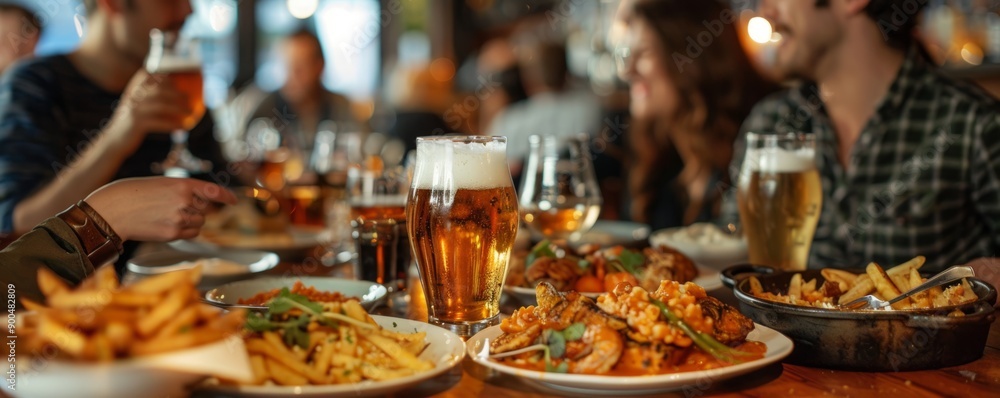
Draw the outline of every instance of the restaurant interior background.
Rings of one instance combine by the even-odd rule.
[[[217,121],[217,136],[232,159],[247,155],[244,138],[249,115],[265,93],[279,89],[286,76],[278,51],[283,37],[302,28],[314,32],[322,42],[326,60],[323,83],[327,89],[347,96],[362,130],[396,133],[410,128],[396,123],[398,114],[411,112],[433,115],[451,133],[486,134],[491,117],[525,93],[511,94],[510,70],[516,67],[518,46],[525,38],[564,45],[571,88],[599,99],[603,113],[601,131],[590,132],[598,158],[595,164],[605,199],[601,218],[619,218],[622,185],[619,153],[628,125],[628,86],[619,78],[614,55],[618,33],[625,29],[614,19],[620,0],[191,0],[194,12],[185,26],[186,32],[202,42],[205,100]],[[932,56],[953,75],[973,80],[995,95],[1000,95],[1000,2],[987,0],[921,0],[930,2],[920,19],[920,37]],[[66,52],[76,46],[86,20],[84,9],[76,0],[23,1],[38,12],[46,27],[37,49],[37,55]],[[767,21],[757,16],[758,0],[732,0],[732,5],[739,13],[741,40],[765,72],[777,39]],[[710,40],[709,36],[692,38],[692,42]],[[425,133],[408,131],[411,138]],[[901,18],[908,11],[900,8]]]

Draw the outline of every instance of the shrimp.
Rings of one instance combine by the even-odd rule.
[[[603,374],[608,373],[622,355],[624,348],[624,342],[620,333],[609,326],[598,324],[589,324],[582,339],[590,348],[589,353],[578,359],[570,362],[570,373],[587,374]]]
[[[533,263],[529,265],[525,272],[525,279],[529,284],[536,285],[542,282],[548,282],[555,286],[555,288],[561,291],[571,289],[576,280],[581,273],[581,269],[577,263],[568,259],[559,259],[546,257],[537,260]]]

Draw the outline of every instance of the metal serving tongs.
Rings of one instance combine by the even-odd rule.
[[[845,304],[840,305],[841,308],[854,310],[871,309],[876,310],[884,308],[918,293],[933,287],[953,282],[963,278],[976,276],[974,270],[969,266],[954,266],[945,270],[930,278],[923,283],[909,290],[890,300],[882,300],[870,294],[851,301]]]
[[[267,306],[246,305],[238,304],[227,304],[206,299],[202,297],[201,301],[202,303],[226,310],[237,309],[241,308],[247,310],[251,312],[258,312],[263,313],[269,310]]]

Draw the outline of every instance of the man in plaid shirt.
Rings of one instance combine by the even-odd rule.
[[[922,254],[927,258],[925,271],[937,271],[956,264],[973,263],[979,275],[997,283],[1000,265],[992,265],[1000,243],[1000,122],[997,112],[998,103],[977,89],[939,75],[912,39],[911,31],[924,0],[764,0],[761,10],[782,36],[774,67],[780,78],[807,82],[759,103],[743,125],[744,132],[801,132],[814,134],[817,142],[817,163],[823,186],[823,207],[810,256],[810,268],[831,266],[860,267],[871,261],[890,267]],[[732,181],[737,181],[745,145],[741,137],[734,159]],[[724,218],[736,218],[735,195],[728,195]]]

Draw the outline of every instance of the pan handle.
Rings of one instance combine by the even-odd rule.
[[[729,267],[720,272],[720,276],[723,283],[725,285],[729,288],[733,288],[742,280],[751,276],[769,275],[776,272],[775,268],[768,266],[748,264],[742,264]]]

